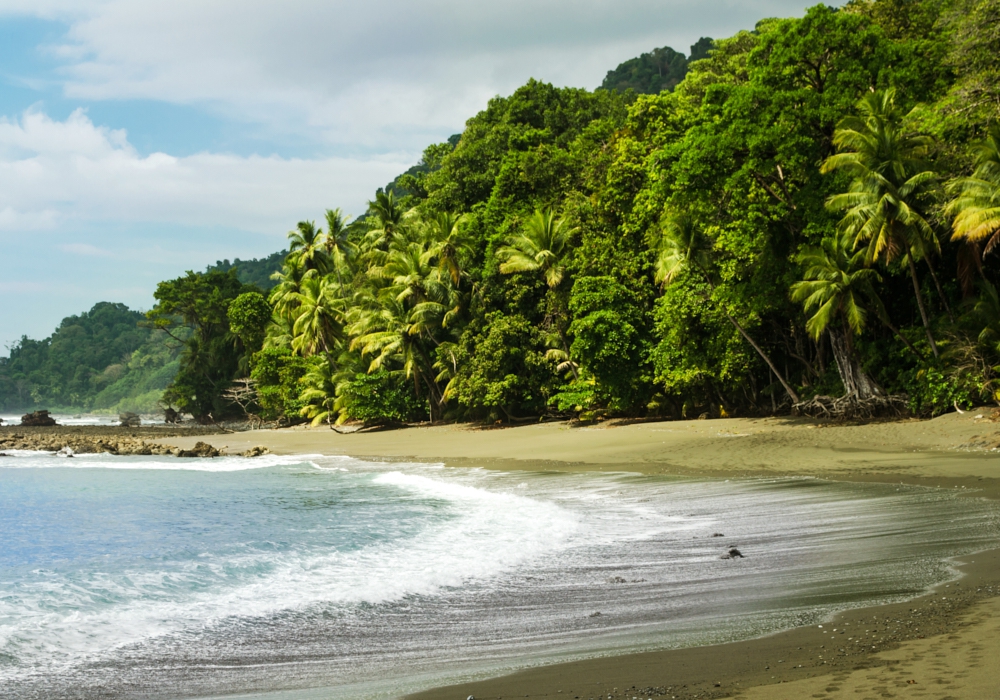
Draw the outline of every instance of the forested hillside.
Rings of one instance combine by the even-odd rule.
[[[687,74],[689,63],[706,58],[712,45],[711,38],[704,37],[691,47],[691,54],[686,57],[670,47],[661,47],[620,64],[616,69],[609,71],[600,88],[623,92],[630,89],[640,94],[656,94],[665,90],[672,90]]]
[[[219,270],[161,283],[148,320],[185,343],[167,401],[205,418],[249,411],[271,418],[320,422],[464,419],[517,422],[552,416],[713,416],[835,409],[845,415],[895,414],[904,409],[925,415],[997,399],[996,369],[1000,364],[1000,301],[994,249],[1000,229],[1000,0],[853,0],[842,10],[818,5],[799,18],[762,20],[755,29],[712,42],[705,58],[685,62],[682,78],[674,85],[648,83],[666,49],[622,65],[612,89],[559,88],[534,80],[470,118],[460,138],[429,146],[420,165],[371,200],[368,211],[351,221],[335,208],[320,222],[303,221],[292,232],[276,285],[266,296]],[[233,382],[246,389],[239,408],[231,402]]]
[[[276,282],[271,277],[281,269],[287,251],[278,251],[265,257],[247,260],[235,259],[231,263],[228,259],[216,262],[216,264],[207,268],[205,272],[228,272],[235,269],[238,278],[242,283],[254,285],[265,291],[270,290]]]
[[[0,358],[0,410],[16,410],[39,406],[54,408],[156,411],[158,400],[177,372],[180,344],[167,344],[163,335],[138,326],[145,316],[120,304],[101,302],[88,312],[66,318],[49,338],[39,341],[23,338],[11,348],[9,358]]]

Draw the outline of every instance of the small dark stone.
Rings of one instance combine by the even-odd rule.
[[[729,548],[728,554],[730,558],[744,558],[744,555],[735,547]]]

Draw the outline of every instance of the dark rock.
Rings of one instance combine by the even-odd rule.
[[[267,447],[258,445],[249,449],[242,453],[242,457],[257,457],[263,455],[271,453]]]
[[[726,536],[722,533],[715,533],[711,536],[714,538],[715,537],[722,537]]]
[[[58,425],[53,417],[52,418],[48,410],[40,410],[22,416],[21,421],[21,426],[42,427],[50,427]]]
[[[141,426],[141,419],[139,415],[133,412],[124,412],[119,415],[120,427],[132,427],[136,428]]]
[[[731,547],[723,558],[731,559],[740,558],[744,558],[744,555],[735,547]]]
[[[220,452],[216,448],[202,441],[198,441],[191,450],[180,450],[176,453],[178,457],[193,458],[211,458],[219,456]]]

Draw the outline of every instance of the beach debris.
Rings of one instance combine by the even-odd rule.
[[[589,615],[589,617],[593,618],[602,616],[602,613],[598,611],[595,612]]]
[[[141,427],[141,418],[137,413],[131,412],[124,412],[119,414],[119,427],[127,427],[134,428]]]
[[[475,700],[475,697],[473,695],[469,695],[466,700]]]
[[[744,558],[744,555],[735,547],[730,547],[727,553],[720,558],[723,559],[727,559]]]
[[[608,580],[609,583],[618,584],[623,584],[628,582],[626,579],[619,576],[616,576],[609,579]]]
[[[258,445],[251,448],[243,452],[241,456],[251,458],[269,454],[270,451],[267,447]]]
[[[58,425],[53,417],[52,418],[48,410],[39,410],[22,416],[21,421],[21,426],[40,427],[50,427]]]
[[[60,457],[71,458],[75,456],[74,450],[68,446],[63,446],[60,450],[56,452],[56,456]]]

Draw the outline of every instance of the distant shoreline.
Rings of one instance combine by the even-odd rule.
[[[163,441],[185,449],[201,438],[227,453],[239,453],[259,444],[278,454],[326,454],[401,461],[440,462],[453,467],[481,467],[507,470],[622,471],[721,478],[806,476],[841,481],[897,483],[962,490],[976,497],[1000,499],[1000,450],[1000,425],[990,408],[936,418],[846,426],[796,418],[735,419],[641,423],[609,427],[551,423],[511,428],[481,429],[468,425],[441,425],[342,435],[325,428],[298,428],[197,437],[174,436]],[[992,666],[975,660],[1000,657],[1000,549],[961,558],[963,578],[950,586],[944,599],[940,590],[901,604],[851,610],[838,615],[834,624],[857,630],[897,620],[873,646],[847,645],[845,654],[819,647],[824,640],[818,628],[797,628],[759,639],[718,646],[614,656],[529,669],[507,676],[430,690],[409,696],[415,700],[511,697],[551,698],[560,700],[647,697],[732,697],[789,700],[840,690],[916,684],[923,689],[947,687],[952,697],[985,698],[983,691],[958,692],[960,688],[996,689]],[[963,641],[943,643],[944,633]],[[924,659],[933,650],[935,665]]]

